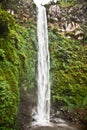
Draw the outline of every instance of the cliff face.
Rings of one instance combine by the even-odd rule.
[[[57,27],[58,28],[58,32],[59,32],[66,35],[68,38],[72,38],[83,39],[84,37],[84,33],[83,29],[85,25],[87,22],[87,2],[84,0],[79,0],[75,3],[71,2],[73,4],[68,5],[67,2],[64,8],[64,3],[60,2],[62,4],[53,4],[53,3],[49,5],[46,5],[48,18],[48,21],[50,25],[48,26],[51,26],[52,25]],[[16,19],[21,23],[26,23],[30,20],[35,18],[36,16],[36,8],[34,2],[33,4],[33,0],[22,0],[16,1],[18,0],[11,2],[11,0],[7,0],[9,1],[2,1],[3,4],[5,8],[8,12],[9,13],[13,14]]]
[[[56,28],[57,26],[59,32],[63,34],[69,38],[83,39],[85,36],[83,27],[87,22],[87,3],[85,2],[80,2],[72,6],[66,8],[62,7],[59,5],[51,5],[48,12],[49,23],[54,24],[54,27],[56,24]]]
[[[32,107],[37,102],[33,100],[33,94],[35,97],[36,87],[36,76],[37,70],[36,72],[37,60],[37,46],[36,23],[36,8],[31,0],[27,1],[23,0],[17,1],[16,6],[12,6],[16,3],[11,3],[10,2],[11,6],[9,6],[9,2],[12,0],[2,1],[4,6],[5,10],[0,8],[0,75],[0,97],[1,95],[0,104],[0,129],[4,130],[15,129],[15,122],[19,107],[19,115],[18,117],[21,128],[25,130],[27,125],[29,124],[30,119],[30,115]],[[87,24],[87,6],[86,2],[78,3],[79,4],[65,8],[60,6],[59,4],[55,5],[50,5],[49,8],[47,6],[48,20],[49,40],[51,65],[50,74],[51,80],[51,84],[52,100],[54,105],[56,102],[56,110],[60,110],[64,108],[70,108],[74,109],[87,106],[87,60],[86,62],[87,56],[87,45],[86,47],[87,39],[87,35],[86,31],[87,27],[86,22]],[[86,117],[80,116],[82,121],[87,122]],[[79,115],[77,120],[80,120]],[[8,6],[4,3],[8,3]]]
[[[17,21],[21,23],[29,21],[30,18],[33,18],[33,16],[35,12],[34,5],[32,0],[18,0],[14,1],[16,0],[10,1],[12,0],[7,0],[5,1],[6,0],[2,1],[3,6],[6,11],[11,14],[17,19],[19,20]]]
[[[85,28],[87,21],[87,2],[83,0],[78,0],[78,1],[73,4],[73,3],[69,5],[67,3],[65,6],[61,4],[54,4],[46,5],[48,18],[49,28],[52,24],[52,26],[56,26],[56,27],[60,33],[65,35],[65,36],[69,38],[73,38],[81,40],[81,39],[85,39],[86,37],[85,30],[86,32],[87,28]],[[12,14],[13,14],[16,19],[18,19],[18,20],[21,24],[25,24],[26,23],[30,20],[35,18],[36,16],[36,9],[35,5],[32,0],[30,0],[24,1],[25,0],[16,1],[16,3],[14,7],[13,4],[12,5],[10,0],[9,1],[10,5],[11,3],[11,7],[7,6],[7,11]]]

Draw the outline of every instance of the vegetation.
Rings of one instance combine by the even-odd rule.
[[[81,26],[83,33],[83,41],[82,41],[84,45],[87,45],[87,24],[86,23],[82,23],[84,24],[81,24]]]
[[[6,125],[8,127],[10,125],[12,125],[17,114],[17,108],[19,99],[18,82],[18,70],[17,68],[19,63],[17,62],[18,58],[15,46],[15,39],[10,35],[14,35],[12,33],[15,23],[15,21],[11,15],[10,15],[6,12],[0,9],[0,48],[1,46],[0,51],[0,83],[0,115],[0,126]]]
[[[2,3],[3,7],[5,10],[10,9],[16,11],[17,9],[18,4],[20,0],[1,0],[0,3]],[[14,7],[14,5],[15,5],[15,6]]]
[[[86,61],[87,55],[86,50],[87,52],[87,47],[85,47],[79,42],[74,40],[68,39],[64,37],[59,34],[58,33],[54,27],[49,33],[50,44],[51,62],[51,79],[52,95],[52,99],[56,101],[56,100],[60,102],[61,101],[62,101],[64,106],[68,106],[71,108],[76,108],[83,107],[87,105],[87,70]]]
[[[73,5],[76,4],[77,0],[72,0],[74,1],[70,0],[59,0],[58,3],[60,3],[62,7],[68,7]]]
[[[24,80],[28,80],[27,81],[24,85],[23,89],[25,90],[26,88],[29,89],[30,87],[34,87],[35,83],[36,82],[32,82],[35,78],[35,68],[36,56],[35,43],[36,37],[34,29],[30,30],[30,28],[24,28],[16,24],[16,22],[14,18],[4,10],[0,9],[0,98],[0,129],[3,130],[14,129],[15,125],[15,123],[18,111],[18,107],[20,99],[19,88],[19,83],[22,82],[23,84]],[[32,26],[31,28],[33,28]],[[35,36],[35,40],[34,38]],[[30,26],[30,23],[29,24]]]

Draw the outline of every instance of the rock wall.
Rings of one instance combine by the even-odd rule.
[[[49,23],[56,25],[58,27],[58,31],[62,33],[63,34],[64,34],[69,38],[74,37],[78,39],[83,39],[83,35],[84,35],[81,28],[81,24],[85,24],[87,21],[87,5],[84,3],[77,3],[77,4],[71,7],[64,8],[57,4],[58,5],[52,5],[50,6],[48,15]]]

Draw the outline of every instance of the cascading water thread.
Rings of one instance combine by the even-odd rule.
[[[48,38],[47,22],[46,11],[45,7],[41,5],[37,6],[38,13],[37,18],[37,28],[38,44],[38,79],[37,83],[38,89],[38,99],[37,108],[37,112],[35,116],[36,124],[39,125],[49,125],[50,121],[50,90],[49,73],[50,66],[49,55]]]

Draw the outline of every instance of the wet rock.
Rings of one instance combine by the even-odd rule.
[[[86,4],[82,3],[79,3],[79,4],[74,5],[76,6],[64,8],[57,4],[58,5],[51,5],[49,9],[48,14],[49,22],[55,25],[55,23],[57,23],[58,29],[60,33],[66,35],[66,33],[71,32],[73,32],[74,36],[70,35],[72,36],[69,35],[66,37],[78,39],[83,39],[83,36],[82,35],[76,36],[74,35],[77,33],[77,30],[81,30],[81,23],[87,23],[87,11],[84,10],[87,10],[87,8]],[[74,33],[75,31],[75,34]]]
[[[77,130],[75,128],[68,126],[51,126],[53,127],[49,126],[45,126],[43,127],[34,127],[30,129],[26,129],[29,130]]]

